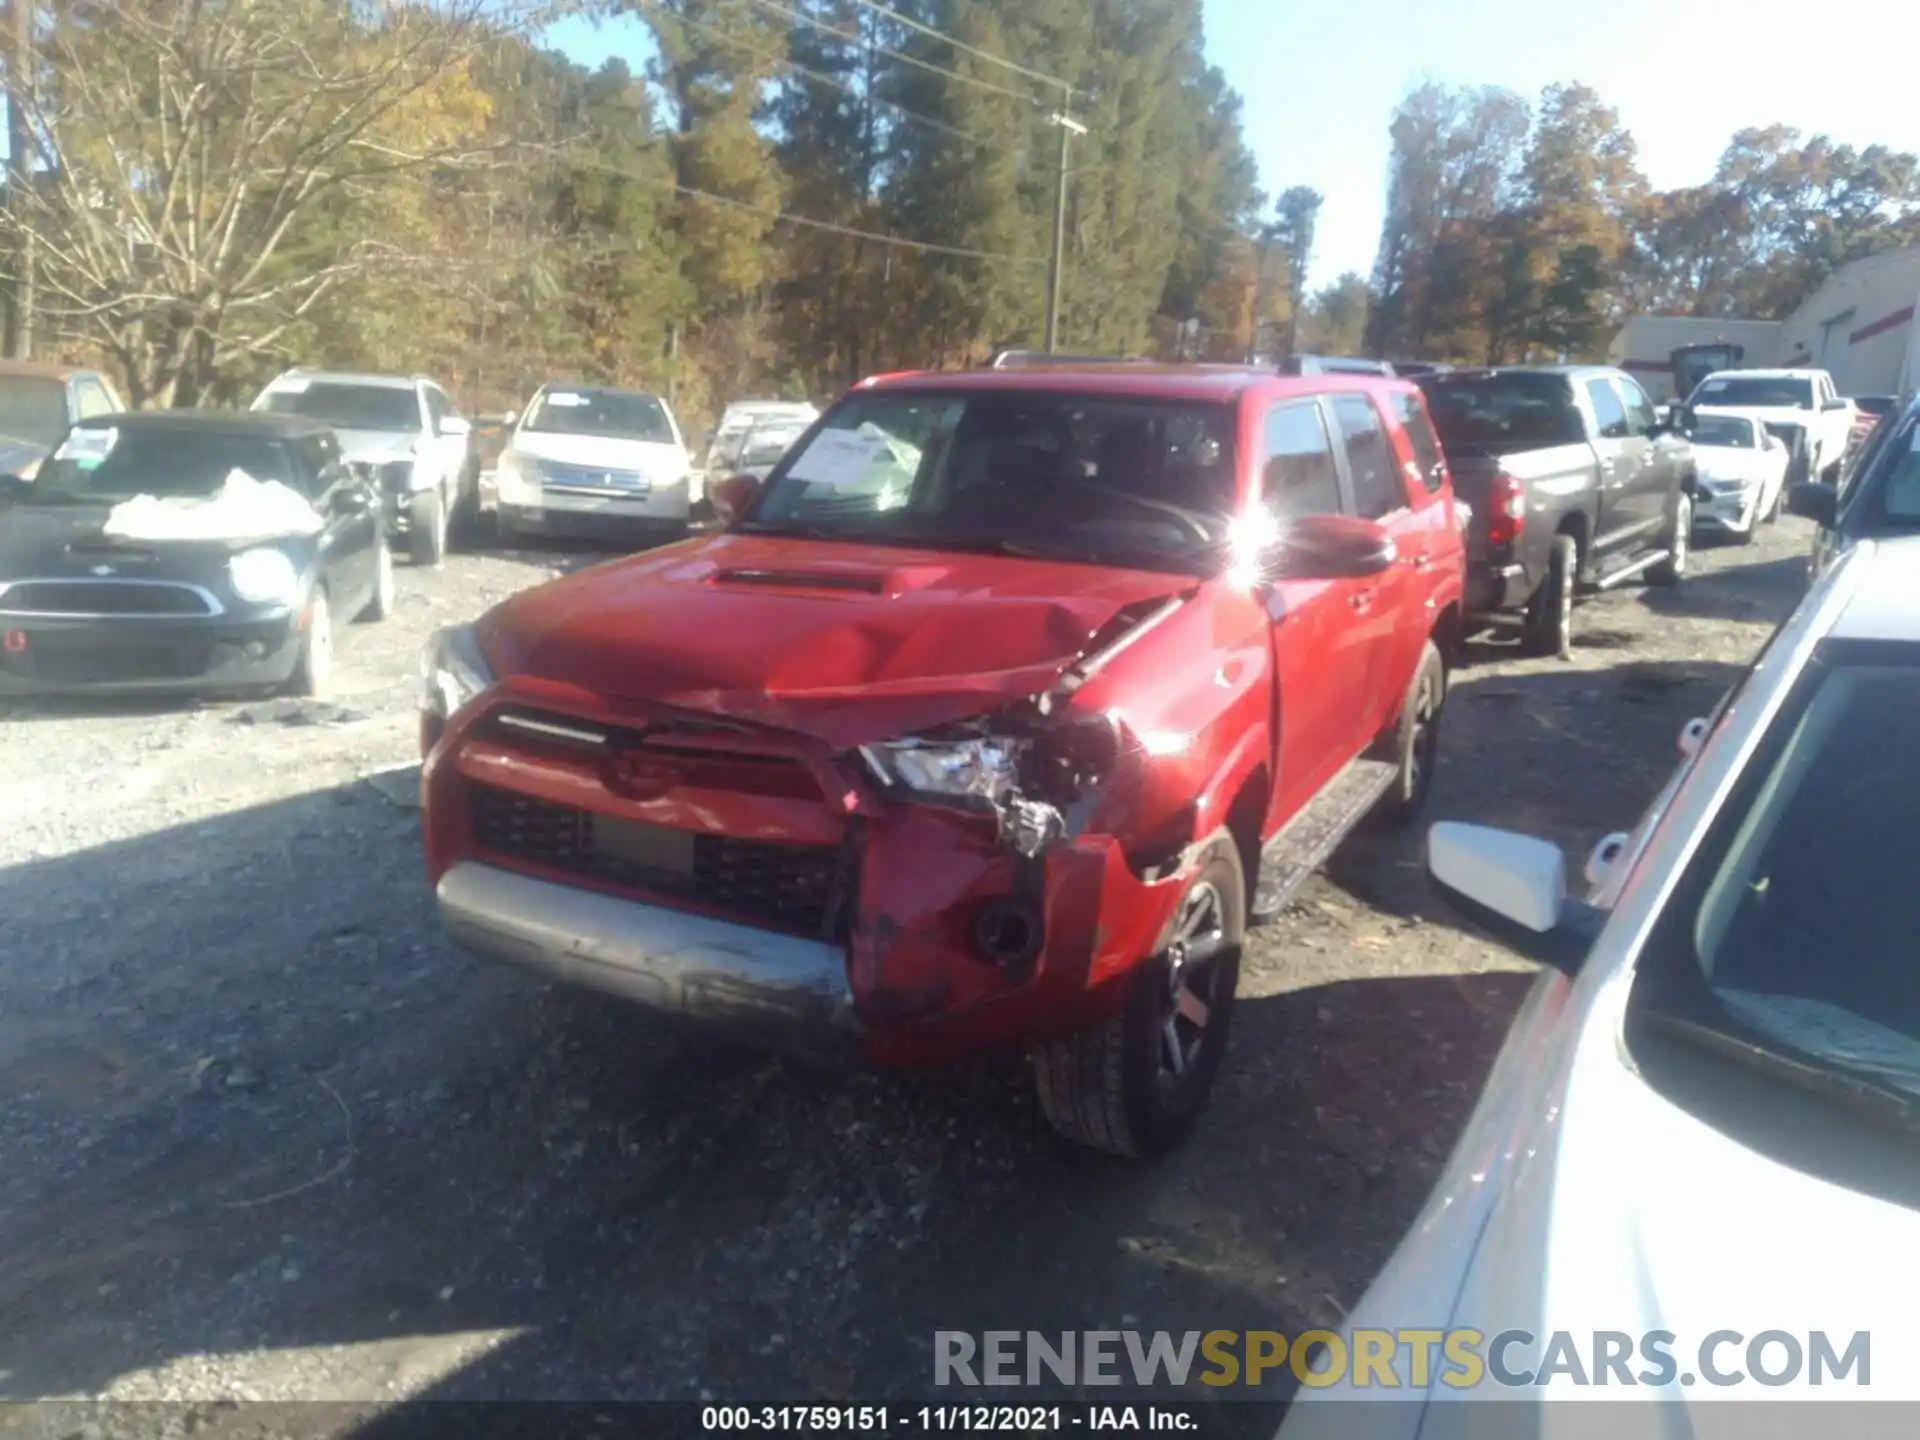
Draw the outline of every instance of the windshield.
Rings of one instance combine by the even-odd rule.
[[[1689,406],[1787,407],[1809,409],[1814,407],[1813,388],[1811,380],[1786,377],[1746,377],[1722,376],[1705,379],[1688,399]]]
[[[769,465],[778,461],[807,428],[806,424],[784,424],[786,425],[758,427],[748,433],[740,448],[740,463],[747,465]]]
[[[395,433],[417,432],[424,428],[414,389],[351,383],[314,381],[292,382],[266,392],[263,408],[273,413],[298,415],[315,419],[339,429]]]
[[[657,398],[648,394],[605,389],[545,390],[537,400],[520,428],[525,432],[589,436],[664,444],[676,443],[665,408]]]
[[[0,377],[0,436],[51,448],[65,431],[68,422],[66,388],[61,381],[40,377]]]
[[[1905,435],[1890,435],[1882,453],[1874,457],[1886,475],[1881,487],[1880,514],[1883,521],[1902,526],[1920,523],[1920,423],[1909,423]]]
[[[1920,645],[1831,641],[1812,663],[1709,836],[1652,943],[1635,1003],[1656,1019],[1665,1017],[1797,1060],[1920,1096],[1920,965],[1915,962],[1920,913],[1920,775],[1905,743],[1920,707]]]
[[[805,447],[788,454],[740,530],[906,545],[926,545],[1203,573],[1216,569],[1236,495],[1232,448],[1233,410],[1225,404],[1179,403],[1022,392],[1012,393],[863,395],[845,401]]]
[[[1695,427],[1691,438],[1695,444],[1747,448],[1757,448],[1754,422],[1742,417],[1700,415],[1696,419]]]
[[[166,427],[74,427],[40,470],[24,499],[29,504],[113,503],[143,494],[163,498],[206,498],[216,493],[236,468],[259,481],[290,481],[288,458],[282,442],[267,436]]]
[[[1447,375],[1421,378],[1434,425],[1444,449],[1481,449],[1495,454],[1579,443],[1586,437],[1581,418],[1573,403],[1568,381],[1560,375],[1526,373],[1508,373],[1482,376]]]

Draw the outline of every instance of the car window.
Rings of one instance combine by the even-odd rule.
[[[393,433],[417,433],[421,427],[419,400],[412,388],[297,378],[275,382],[262,396],[258,407],[273,413],[300,415],[320,420],[339,429]]]
[[[738,527],[746,533],[799,533],[871,543],[967,550],[1098,564],[1125,564],[1189,574],[1214,573],[1237,505],[1234,406],[1216,401],[1191,402],[1058,392],[878,392],[857,392],[841,402],[806,442],[789,450]]]
[[[1909,426],[1906,435],[1895,440],[1886,459],[1887,477],[1882,489],[1881,516],[1892,524],[1907,525],[1920,523],[1920,422]]]
[[[1657,422],[1657,414],[1654,406],[1641,387],[1633,380],[1624,375],[1615,378],[1615,383],[1624,398],[1629,430],[1632,435],[1642,436],[1650,434]]]
[[[1406,391],[1394,394],[1392,401],[1397,418],[1408,436],[1423,484],[1430,493],[1436,493],[1441,487],[1442,477],[1440,445],[1426,411],[1416,392]]]
[[[1730,375],[1708,376],[1688,398],[1688,405],[1694,407],[1812,408],[1814,401],[1813,385],[1809,380],[1786,377],[1759,377]]]
[[[1595,416],[1597,432],[1600,438],[1615,439],[1629,438],[1630,432],[1626,410],[1612,385],[1605,378],[1586,381],[1586,391]]]
[[[1332,449],[1320,405],[1310,400],[1278,406],[1267,414],[1265,426],[1262,488],[1264,501],[1281,520],[1320,514],[1339,514],[1342,509],[1338,480]]]
[[[1569,382],[1562,375],[1509,371],[1425,376],[1419,380],[1435,430],[1448,454],[1457,461],[1459,452],[1478,450],[1497,455],[1525,450],[1583,443],[1586,437],[1585,425],[1573,403]]]
[[[282,440],[245,432],[144,424],[74,426],[38,472],[32,489],[37,503],[50,504],[124,500],[140,494],[166,498],[203,498],[217,494],[235,470],[259,481],[291,482],[295,477],[292,458]]]
[[[1379,519],[1407,506],[1407,498],[1392,446],[1378,412],[1366,396],[1348,395],[1334,398],[1333,409],[1347,455],[1356,513],[1363,518]]]
[[[599,388],[545,389],[531,406],[521,424],[523,433],[550,433],[633,440],[661,444],[673,443],[674,435],[664,403],[650,394]]]
[[[1745,417],[1704,415],[1697,418],[1691,438],[1695,444],[1712,447],[1758,448],[1759,443],[1754,423]]]
[[[116,408],[101,382],[91,378],[81,378],[74,383],[74,390],[77,418],[86,419],[114,412]]]
[[[303,437],[298,444],[302,477],[315,497],[325,491],[336,477],[328,472],[339,463],[339,446],[331,434],[321,433]]]
[[[438,432],[440,424],[451,412],[451,406],[447,397],[435,387],[427,386],[424,390],[424,397],[429,425],[434,432]]]

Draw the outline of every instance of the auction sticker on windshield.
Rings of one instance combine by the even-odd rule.
[[[888,438],[883,434],[859,431],[827,430],[819,433],[808,447],[796,459],[788,473],[792,479],[826,485],[844,485],[858,481],[872,462],[888,449]]]
[[[58,461],[71,462],[76,468],[84,471],[94,469],[110,456],[118,441],[118,430],[114,427],[98,428],[74,428],[55,452],[53,458]]]
[[[583,396],[570,392],[556,392],[548,394],[545,398],[545,403],[552,406],[564,408],[573,408],[585,406],[589,403]]]
[[[282,379],[274,382],[269,388],[268,393],[276,395],[296,395],[305,393],[309,388],[310,382],[305,379]]]

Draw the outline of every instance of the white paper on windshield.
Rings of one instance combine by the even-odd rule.
[[[55,460],[70,462],[83,471],[95,468],[109,456],[117,444],[119,433],[117,427],[73,428],[53,454]]]
[[[545,403],[556,407],[567,408],[583,407],[589,403],[586,397],[570,392],[551,392],[545,398]]]
[[[1727,381],[1710,381],[1704,383],[1701,388],[1703,394],[1716,394],[1725,391],[1727,387]]]
[[[795,461],[788,473],[792,479],[826,485],[845,485],[858,481],[875,459],[888,453],[888,436],[864,429],[859,431],[829,430],[820,432]]]
[[[306,497],[280,481],[260,481],[240,469],[232,470],[219,491],[209,497],[159,497],[142,494],[112,507],[102,530],[110,538],[144,542],[197,541],[240,543],[315,534],[324,528],[324,521]]]
[[[304,393],[308,390],[310,383],[307,379],[288,379],[274,382],[269,388],[268,394],[284,394],[295,395]]]

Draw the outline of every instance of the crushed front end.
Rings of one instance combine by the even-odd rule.
[[[1118,1003],[1122,982],[1170,924],[1182,884],[1177,862],[1145,867],[1112,836],[1111,816],[1127,812],[1134,761],[1123,726],[1106,715],[1075,715],[1053,695],[1031,697],[984,718],[904,738],[837,747],[806,733],[701,712],[528,693],[487,682],[456,638],[428,683],[424,783],[428,868],[448,931],[469,950],[569,983],[596,987],[769,1048],[901,1064],[951,1059],[992,1044],[1029,1044],[1082,1028]]]

